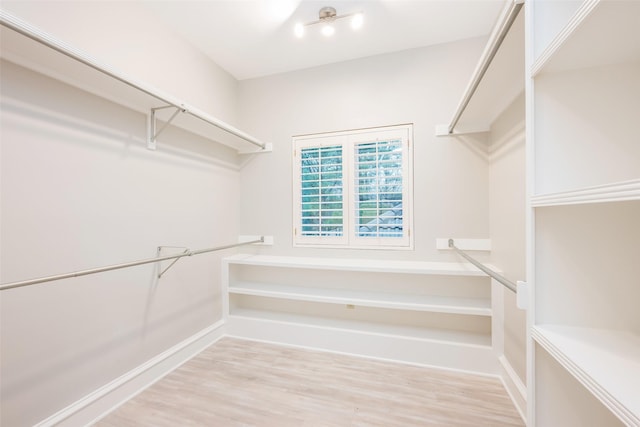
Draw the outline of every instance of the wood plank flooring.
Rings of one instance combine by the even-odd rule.
[[[498,379],[308,350],[230,338],[224,338],[98,422],[95,427],[162,426],[273,426],[277,427],[302,426],[450,426],[525,426]]]

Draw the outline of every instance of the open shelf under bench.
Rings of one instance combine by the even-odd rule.
[[[404,310],[429,311],[435,312],[491,316],[490,299],[476,298],[447,297],[413,294],[404,294],[388,292],[370,292],[320,288],[309,288],[305,287],[249,282],[239,282],[229,287],[229,293],[260,296],[285,299],[374,307],[399,309]]]

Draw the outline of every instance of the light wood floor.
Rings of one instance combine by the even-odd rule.
[[[307,350],[229,338],[224,338],[110,414],[96,425],[100,427],[153,426],[274,426],[278,427],[299,426],[492,426],[524,426],[501,383],[497,379]]]

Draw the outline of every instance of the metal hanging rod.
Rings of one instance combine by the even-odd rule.
[[[466,89],[455,113],[447,129],[448,134],[452,134],[454,129],[478,87],[501,45],[509,31],[519,12],[524,4],[524,0],[512,0],[507,7],[508,9],[502,15],[496,26],[495,26],[489,41],[484,51],[480,61],[474,72],[473,76]]]
[[[485,273],[496,280],[502,284],[507,288],[517,294],[517,288],[516,284],[507,279],[501,275],[490,269],[485,266],[455,246],[453,239],[448,239],[448,246],[457,252],[461,256]]]
[[[144,93],[168,105],[177,109],[182,113],[186,113],[256,146],[260,147],[263,150],[267,148],[266,144],[222,121],[194,110],[189,110],[185,105],[160,94],[155,91],[127,78],[117,71],[110,67],[99,62],[85,53],[55,38],[49,34],[0,9],[0,24],[29,38],[58,52]]]
[[[152,258],[124,263],[90,269],[33,279],[8,283],[0,285],[0,291],[21,287],[47,282],[82,276],[104,272],[112,270],[127,268],[136,266],[189,256],[197,255],[220,250],[232,248],[244,245],[264,242],[264,237],[259,238],[261,239],[239,243],[220,246],[197,250],[187,250],[178,254]]]

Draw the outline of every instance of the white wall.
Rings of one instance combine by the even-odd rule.
[[[525,263],[526,259],[525,228],[526,202],[526,176],[524,126],[525,113],[524,93],[508,107],[492,125],[489,137],[491,155],[489,173],[490,203],[490,219],[492,246],[491,262],[502,270],[504,276],[515,282],[526,278]],[[515,302],[515,294],[505,289],[504,296],[504,350],[505,356],[523,382],[526,383],[526,311],[518,309]]]
[[[211,143],[194,136],[178,132],[168,134],[176,143],[154,152],[145,149],[145,117],[7,63],[2,64],[1,170],[1,283],[154,257],[158,245],[186,246],[196,249],[231,242],[237,238],[238,172],[234,167],[224,168],[212,164]],[[159,281],[153,277],[158,271],[152,265],[4,291],[1,298],[2,324],[2,425],[31,425],[220,319],[220,254],[183,259]]]
[[[241,227],[245,234],[267,234],[275,236],[275,246],[260,251],[282,254],[435,260],[456,260],[456,256],[447,251],[440,253],[435,249],[435,239],[444,237],[487,238],[489,234],[488,162],[484,145],[468,138],[438,138],[434,136],[435,125],[449,121],[484,46],[484,39],[465,41],[389,54],[240,82],[239,87],[240,120],[242,128],[274,144],[274,153],[252,158],[242,170]],[[310,249],[292,248],[291,140],[294,135],[396,124],[414,123],[415,251]]]
[[[483,137],[436,138],[434,125],[448,122],[484,46],[483,38],[379,56],[237,83],[225,72],[158,24],[153,17],[130,2],[8,2],[2,7],[132,76],[274,144],[274,153],[250,157],[239,174],[228,154],[229,167],[217,166],[220,149],[193,135],[171,130],[157,153],[144,149],[145,127],[142,115],[10,64],[2,62],[1,146],[1,283],[154,256],[156,245],[178,245],[198,248],[235,240],[238,233],[275,235],[275,246],[259,249],[268,253],[432,260],[459,260],[454,254],[435,250],[436,237],[485,238],[490,236],[490,169]],[[142,267],[8,291],[2,293],[2,425],[32,425],[220,318],[219,254],[182,260],[160,281],[153,279],[154,267]],[[291,139],[292,135],[414,122],[415,160],[415,251],[293,249],[291,228]]]
[[[2,60],[0,111],[0,254],[0,282],[3,283],[153,257],[159,245],[187,246],[196,249],[235,241],[238,235],[239,175],[235,153],[192,134],[171,129],[163,132],[163,142],[155,152],[145,149],[146,116]],[[1,426],[31,426],[210,325],[221,319],[220,259],[227,251],[180,260],[162,279],[156,280],[157,266],[144,266],[4,291],[0,297]],[[90,52],[95,57],[229,122],[236,118],[236,82],[214,64],[140,14],[126,12],[118,2],[47,2],[3,2],[2,7]]]

